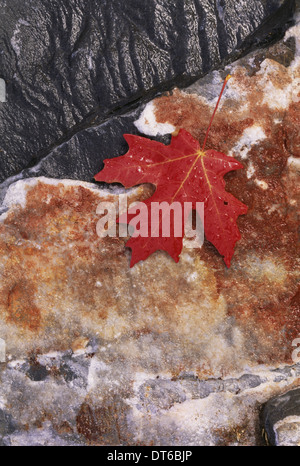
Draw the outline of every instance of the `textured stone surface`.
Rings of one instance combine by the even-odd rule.
[[[293,343],[300,333],[299,284],[299,264],[297,260],[297,179],[299,168],[299,25],[287,31],[285,40],[265,50],[253,53],[220,72],[213,72],[184,91],[177,90],[154,101],[144,120],[137,111],[133,114],[140,131],[163,134],[167,128],[153,123],[173,125],[174,131],[183,126],[202,142],[224,75],[232,74],[206,146],[234,155],[246,168],[226,176],[226,189],[249,206],[249,212],[238,220],[242,238],[237,244],[231,267],[227,269],[217,251],[206,241],[201,249],[184,248],[178,265],[162,251],[129,269],[130,252],[124,247],[126,238],[99,238],[96,233],[97,205],[102,199],[117,203],[121,187],[104,187],[82,181],[39,178],[16,181],[7,191],[0,219],[0,338],[5,339],[6,359],[0,365],[0,444],[8,445],[258,445],[263,443],[262,428],[266,423],[261,413],[269,399],[300,388],[300,364],[292,359]],[[281,442],[297,442],[298,429],[294,410],[282,419],[271,405],[268,438],[274,427]],[[152,191],[151,186],[141,186],[128,191],[132,200],[144,200]]]
[[[91,181],[95,165],[95,154],[102,159],[107,156],[107,133],[111,134],[110,142],[111,156],[119,155],[124,149],[122,134],[130,129],[131,117],[118,118],[118,114],[156,93],[175,84],[183,86],[223,63],[234,59],[244,52],[281,34],[295,4],[294,0],[216,0],[189,0],[173,2],[142,0],[84,0],[68,1],[0,0],[0,72],[6,83],[6,103],[0,103],[0,124],[1,148],[0,181],[34,165],[46,156],[46,161],[35,170],[35,174]],[[75,155],[81,152],[80,163],[74,163]],[[117,118],[106,123],[113,115]]]

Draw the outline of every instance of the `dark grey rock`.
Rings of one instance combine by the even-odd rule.
[[[271,399],[263,406],[262,415],[262,420],[263,430],[265,434],[266,439],[269,444],[273,446],[279,445],[278,439],[275,430],[275,424],[279,421],[283,420],[291,416],[299,417],[298,423],[300,423],[300,388],[289,391],[279,396],[275,397]]]
[[[102,158],[116,156],[124,152],[123,132],[134,130],[132,123],[134,116],[117,117],[172,86],[186,86],[209,71],[237,58],[249,49],[277,38],[284,30],[294,8],[294,0],[203,0],[180,0],[174,3],[163,0],[76,0],[72,2],[65,0],[40,0],[8,1],[0,0],[0,77],[6,81],[6,102],[0,104],[0,181],[34,166],[45,157],[45,163],[36,170],[37,175],[42,171],[50,176],[91,180]],[[87,129],[95,126],[99,129],[91,132]]]
[[[138,134],[138,131],[133,122],[138,118],[142,109],[141,105],[137,110],[129,112],[123,115],[115,116],[99,125],[84,129],[73,135],[68,141],[64,142],[52,150],[45,156],[33,167],[24,169],[17,175],[10,177],[0,185],[0,205],[10,184],[20,179],[42,176],[53,178],[68,179],[77,179],[90,182],[93,182],[93,176],[103,168],[103,159],[110,158],[124,154],[129,149],[123,135],[127,133],[134,134]],[[170,135],[161,135],[154,138],[167,145],[170,141]]]
[[[64,364],[61,365],[59,370],[60,374],[61,375],[62,375],[66,382],[71,382],[79,377],[77,375],[70,367],[70,366],[64,363]]]

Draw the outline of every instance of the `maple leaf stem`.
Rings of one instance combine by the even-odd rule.
[[[228,80],[231,78],[231,75],[227,75],[224,81],[219,97],[217,102],[213,113],[208,127],[206,132],[204,142],[202,148],[202,152],[204,152],[205,147],[210,129],[216,112],[222,95]]]

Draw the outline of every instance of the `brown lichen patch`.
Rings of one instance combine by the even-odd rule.
[[[92,262],[97,262],[93,257],[94,252],[92,244],[95,248],[101,244],[101,239],[97,237],[95,225],[97,221],[96,208],[101,199],[90,190],[80,187],[73,189],[62,184],[55,186],[38,183],[36,187],[27,189],[27,204],[26,209],[17,206],[9,212],[1,228],[2,274],[0,312],[7,318],[9,323],[17,325],[18,330],[11,328],[4,329],[12,347],[34,346],[33,338],[27,330],[38,332],[42,337],[41,350],[52,346],[53,341],[57,341],[59,332],[60,348],[68,348],[78,332],[78,325],[67,326],[68,315],[74,311],[72,301],[78,296],[77,307],[84,301],[83,289],[87,304],[95,304],[88,293],[90,282],[87,271]],[[22,334],[21,346],[16,342],[16,336]],[[43,329],[39,328],[42,321]],[[15,338],[9,337],[12,333]]]
[[[15,356],[34,351],[38,352],[74,348],[74,343],[79,337],[87,340],[95,334],[107,341],[121,338],[122,352],[139,361],[139,340],[148,335],[157,335],[157,341],[162,346],[163,366],[168,369],[170,358],[173,358],[172,370],[183,363],[195,367],[195,360],[198,366],[200,346],[195,348],[195,342],[208,342],[211,330],[226,318],[226,308],[224,300],[218,293],[213,273],[193,255],[185,254],[178,266],[164,253],[157,253],[133,269],[129,269],[129,256],[125,246],[126,238],[99,238],[96,233],[97,214],[96,209],[99,201],[110,199],[117,205],[118,196],[102,197],[100,192],[86,188],[83,194],[81,186],[68,186],[48,184],[44,181],[27,187],[27,203],[25,207],[17,206],[9,210],[1,229],[0,246],[4,252],[1,261],[3,275],[0,298],[0,313],[6,320],[6,325],[2,324],[2,334],[7,341],[8,351]],[[30,321],[34,331],[24,324],[25,320],[14,321],[6,319],[8,296],[16,282],[23,279],[32,284],[30,296],[28,287],[24,287],[22,299],[25,303],[32,299],[40,313],[40,327]],[[147,187],[138,190],[131,200],[148,197],[153,187]],[[184,346],[183,361],[171,356],[174,346]],[[208,370],[213,370],[208,356],[206,357]],[[30,311],[26,310],[24,318],[30,319]]]
[[[300,93],[294,96],[297,101],[291,103],[288,111],[284,116],[282,124],[284,129],[285,139],[285,145],[288,152],[295,157],[300,157],[300,135],[298,130],[296,129],[300,127],[300,114],[299,109]]]
[[[66,421],[65,421],[58,425],[57,426],[55,422],[53,422],[53,427],[58,434],[62,435],[69,434],[73,434],[74,432],[74,430],[72,426]]]

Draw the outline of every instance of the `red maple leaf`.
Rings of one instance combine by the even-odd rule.
[[[125,155],[103,161],[105,165],[104,169],[95,176],[95,180],[109,183],[119,182],[127,188],[144,183],[152,183],[156,188],[154,194],[144,202],[148,208],[149,216],[149,233],[147,237],[138,236],[132,237],[127,241],[126,246],[132,248],[131,267],[140,260],[144,260],[151,254],[157,250],[166,250],[177,263],[182,247],[184,232],[177,238],[172,229],[169,237],[163,237],[161,227],[161,218],[158,226],[159,232],[157,237],[151,236],[151,218],[150,213],[152,203],[165,201],[169,203],[179,202],[183,207],[184,203],[190,202],[190,209],[195,208],[196,202],[204,202],[204,228],[206,239],[213,244],[224,258],[225,263],[229,268],[235,244],[241,237],[236,222],[238,216],[247,212],[247,206],[225,190],[225,183],[223,176],[230,171],[244,168],[241,164],[233,158],[214,150],[204,150],[207,137],[210,127],[228,77],[225,81],[207,131],[203,146],[185,130],[181,129],[177,136],[172,136],[171,143],[167,146],[161,143],[142,137],[129,134],[123,135],[129,146],[129,150]],[[136,214],[136,209],[129,208],[127,215],[127,224]],[[182,215],[186,216],[190,213],[186,209]],[[125,216],[121,216],[117,221],[122,222]]]

